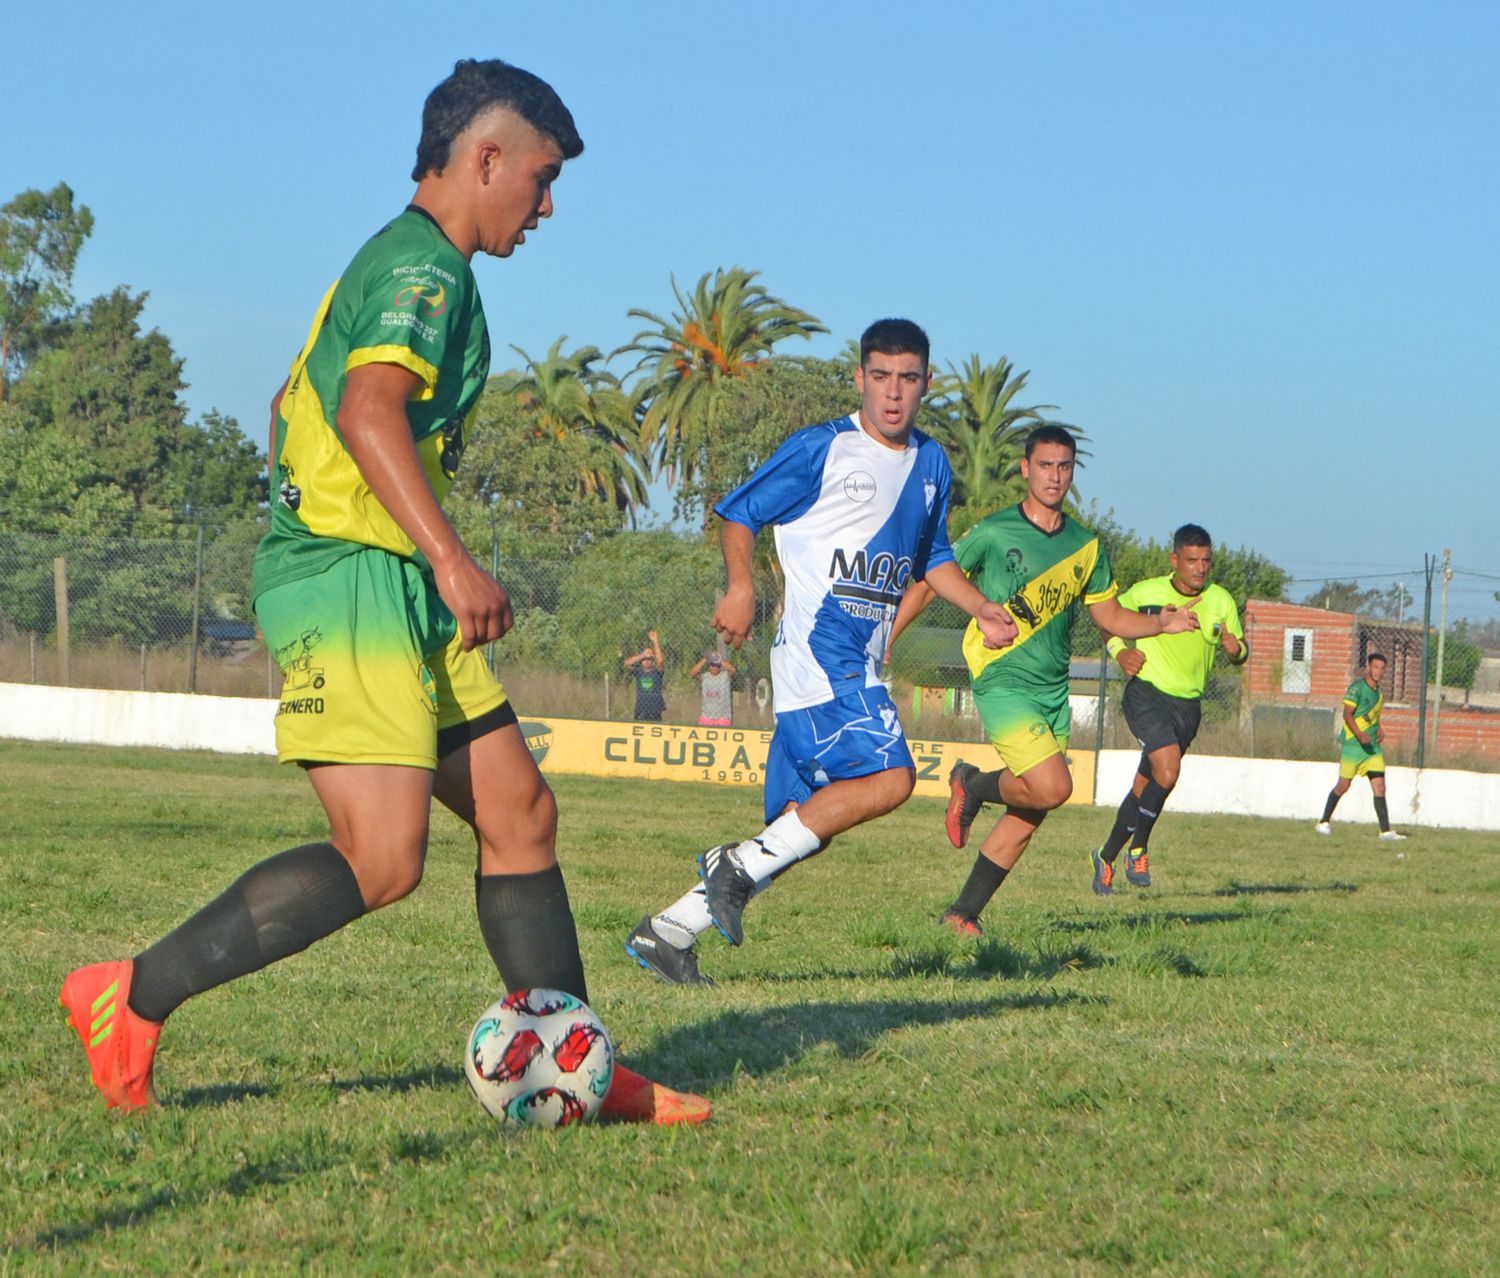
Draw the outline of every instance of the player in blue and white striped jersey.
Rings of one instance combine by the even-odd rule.
[[[914,428],[918,407],[931,382],[927,334],[911,321],[889,319],[865,330],[855,382],[862,401],[855,414],[798,430],[749,480],[717,504],[729,586],[712,619],[721,636],[737,649],[748,636],[755,609],[751,567],[755,534],[772,525],[785,582],[782,618],[771,650],[776,728],[766,768],[765,829],[750,839],[713,848],[699,858],[702,882],[658,915],[643,920],[626,940],[626,949],[642,966],[673,983],[709,983],[697,969],[696,940],[714,926],[735,946],[743,942],[742,912],[749,899],[792,865],[822,849],[835,835],[898,807],[912,792],[916,771],[895,709],[880,674],[895,611],[909,583],[919,580],[975,618],[990,645],[1001,648],[1016,637],[1016,624],[1002,606],[981,594],[955,563],[946,528],[952,473],[940,445]]]

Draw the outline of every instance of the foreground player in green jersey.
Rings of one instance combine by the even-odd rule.
[[[1135,886],[1151,886],[1148,851],[1151,830],[1180,774],[1182,759],[1197,734],[1201,718],[1201,699],[1219,647],[1233,665],[1243,664],[1249,653],[1234,598],[1222,587],[1208,582],[1213,560],[1211,536],[1202,527],[1188,523],[1175,531],[1170,559],[1172,574],[1139,582],[1118,596],[1121,606],[1143,614],[1158,613],[1167,607],[1192,608],[1200,622],[1198,631],[1137,639],[1131,647],[1122,636],[1105,633],[1106,646],[1128,678],[1122,702],[1126,721],[1143,747],[1137,776],[1119,808],[1115,824],[1104,844],[1091,854],[1094,892],[1104,896],[1113,891],[1114,861],[1127,844],[1126,879]]]
[[[1351,684],[1342,701],[1342,719],[1339,735],[1341,750],[1339,780],[1328,795],[1323,815],[1315,828],[1320,835],[1331,835],[1331,818],[1339,800],[1348,791],[1355,776],[1366,776],[1371,783],[1374,807],[1380,827],[1379,839],[1386,841],[1403,841],[1406,836],[1393,830],[1390,825],[1386,798],[1385,761],[1381,747],[1384,698],[1379,686],[1388,666],[1388,659],[1378,651],[1368,655],[1363,675]]]
[[[1171,607],[1149,616],[1121,608],[1108,558],[1096,535],[1064,513],[1063,506],[1073,481],[1077,447],[1071,433],[1057,425],[1043,425],[1028,435],[1022,469],[1029,491],[1022,503],[981,520],[954,548],[958,564],[987,598],[1002,601],[1019,628],[1016,640],[1004,649],[989,648],[973,624],[965,632],[963,647],[981,720],[1003,766],[991,773],[959,760],[950,775],[951,798],[946,822],[949,838],[958,848],[966,845],[970,826],[985,802],[1005,804],[1007,810],[985,841],[960,895],[941,917],[944,924],[964,934],[981,935],[979,915],[1023,853],[1048,812],[1067,801],[1073,789],[1065,754],[1070,726],[1068,673],[1071,657],[1071,626],[1080,601],[1109,633],[1134,638],[1196,629],[1198,622],[1192,609]],[[900,607],[894,629],[897,634],[934,596],[923,582],[912,588]]]
[[[479,651],[511,627],[509,595],[469,554],[441,508],[464,449],[464,428],[488,377],[489,339],[470,261],[476,252],[506,258],[553,209],[551,185],[583,147],[571,115],[551,87],[530,73],[496,60],[461,62],[425,101],[412,204],[367,243],[322,300],[307,339],[272,407],[273,513],[255,561],[253,591],[257,620],[285,676],[276,722],[278,757],[304,767],[329,820],[330,836],[254,864],[224,894],[131,960],[92,964],[68,975],[60,998],[85,1046],[94,1082],[112,1108],[135,1109],[151,1104],[154,1057],[163,1021],[188,999],[291,955],[414,890],[422,876],[433,797],[473,827],[477,842],[476,904],[482,936],[508,990],[546,986],[588,999],[574,921],[555,852],[556,804],[519,731],[517,716]],[[606,1117],[663,1123],[695,1123],[710,1116],[708,1103],[617,1067],[602,1110]]]

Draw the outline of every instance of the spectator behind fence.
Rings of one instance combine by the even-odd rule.
[[[690,675],[699,680],[701,692],[700,725],[730,727],[733,722],[732,699],[732,680],[737,668],[718,650],[708,650],[692,669]]]
[[[638,721],[660,722],[666,712],[663,686],[664,661],[657,630],[651,630],[648,635],[649,645],[641,651],[624,659],[624,668],[634,676],[636,684],[634,718]]]

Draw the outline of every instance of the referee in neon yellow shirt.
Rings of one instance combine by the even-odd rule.
[[[1201,625],[1195,630],[1128,641],[1105,632],[1106,647],[1128,677],[1122,705],[1128,725],[1143,746],[1140,764],[1132,787],[1119,806],[1115,824],[1104,844],[1091,853],[1094,892],[1104,896],[1113,892],[1114,864],[1121,849],[1127,849],[1125,876],[1133,886],[1150,887],[1148,848],[1151,831],[1180,774],[1182,759],[1195,737],[1201,720],[1201,699],[1220,646],[1231,664],[1243,665],[1249,654],[1236,604],[1226,589],[1208,582],[1213,562],[1211,536],[1199,525],[1185,524],[1174,532],[1170,575],[1141,581],[1119,596],[1120,605],[1142,613],[1157,613],[1167,606],[1193,609]]]

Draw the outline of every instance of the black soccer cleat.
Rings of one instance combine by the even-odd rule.
[[[623,948],[643,968],[669,983],[684,985],[701,985],[713,987],[716,982],[699,971],[696,947],[679,948],[670,944],[655,931],[651,917],[647,915],[627,937]]]
[[[699,857],[700,874],[705,888],[706,904],[709,914],[717,929],[731,945],[739,947],[744,939],[742,915],[746,905],[755,892],[755,882],[729,855],[735,844],[725,844],[709,849]]]
[[[952,845],[961,849],[967,844],[970,828],[983,806],[983,800],[971,796],[966,785],[972,777],[979,775],[980,769],[959,759],[949,772],[950,798],[945,817],[945,829]]]

